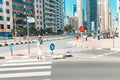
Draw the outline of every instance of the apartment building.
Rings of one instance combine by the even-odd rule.
[[[11,32],[11,29],[13,29],[13,23],[12,10],[12,1],[10,0],[0,0],[0,32],[4,32],[8,33],[7,35],[9,35],[9,33],[7,32]]]
[[[35,27],[35,24],[33,23],[29,23],[29,26],[27,26],[28,21],[27,20],[28,17],[33,17],[34,18],[35,17],[34,6],[34,0],[12,0],[12,6],[13,10],[12,8],[13,14],[13,21],[14,25],[13,23],[15,29],[15,27],[22,27],[24,27],[22,28],[29,27]]]
[[[64,23],[63,21],[64,17],[63,10],[64,0],[35,0],[35,13],[36,19],[35,17],[36,22],[35,23],[37,28],[40,29],[44,29],[46,32],[47,35],[49,29],[51,28],[53,32],[57,32],[57,30],[62,29],[63,29]]]
[[[44,24],[44,22],[43,19],[44,21],[43,16],[43,9],[44,11],[43,6],[43,0],[35,0],[34,4],[35,6],[35,26],[37,30],[44,29],[45,29]]]

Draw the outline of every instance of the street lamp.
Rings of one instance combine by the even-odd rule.
[[[27,31],[28,43],[28,54],[30,54],[30,50],[29,37],[29,23],[34,23],[35,21],[36,20],[32,17],[27,16]]]
[[[16,33],[17,35],[16,28],[16,13],[14,13],[14,20],[15,30],[14,33],[15,31],[14,39],[14,43],[16,40]]]
[[[114,18],[113,21],[113,49],[114,47],[114,36],[115,38],[114,31]]]
[[[27,15],[27,31],[28,43],[28,54],[30,54],[30,49],[29,38],[29,25],[28,21],[29,19]]]

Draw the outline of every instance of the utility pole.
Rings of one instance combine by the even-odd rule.
[[[15,26],[15,31],[14,42],[16,41],[16,33],[17,35],[16,30],[16,13],[14,13],[14,26],[15,24],[14,28]]]
[[[113,49],[114,47],[114,36],[115,38],[114,29],[114,18],[113,21]]]
[[[29,26],[28,19],[29,19],[27,15],[27,31],[28,43],[28,54],[30,54],[30,49],[29,38]]]

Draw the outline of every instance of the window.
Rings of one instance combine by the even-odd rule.
[[[10,29],[10,25],[7,25],[7,29]]]
[[[10,21],[10,17],[7,17],[7,21]]]
[[[37,16],[37,19],[39,19],[39,16]]]
[[[42,22],[40,22],[40,25],[42,25]]]
[[[38,8],[38,4],[36,4],[37,9]]]
[[[0,12],[3,12],[3,8],[0,8]]]
[[[10,10],[8,9],[6,9],[6,13],[10,14]]]
[[[0,0],[0,4],[4,3],[2,2],[4,1]]]
[[[38,0],[35,1],[38,2]]]
[[[4,28],[4,24],[0,24],[0,28],[3,29]]]
[[[9,6],[9,2],[7,0],[6,2],[6,6]]]
[[[38,26],[39,24],[39,22],[37,21]]]
[[[38,13],[39,13],[38,9],[37,12]]]
[[[4,17],[2,16],[0,16],[0,21],[4,19]]]

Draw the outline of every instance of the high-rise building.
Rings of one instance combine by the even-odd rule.
[[[83,26],[83,22],[82,18],[83,20],[82,13],[82,0],[76,0],[77,8],[76,16],[78,19],[78,28],[79,30],[79,26]]]
[[[101,32],[102,33],[106,32],[110,32],[110,26],[111,28],[110,20],[111,22],[110,18],[111,19],[110,15],[111,13],[109,7],[109,0],[99,0],[98,3],[99,12],[98,10],[99,14],[99,21]]]
[[[35,24],[33,23],[29,23],[29,26],[27,26],[28,21],[27,20],[28,17],[34,18],[35,17],[34,4],[34,0],[12,0],[12,4],[13,8],[12,6],[13,10],[13,16],[14,22],[13,20],[14,24],[14,28],[17,27],[24,27],[22,28],[29,27],[35,27]]]
[[[44,23],[43,14],[44,13],[43,10],[44,10],[43,7],[43,1],[41,0],[36,0],[34,1],[35,11],[35,26],[38,31],[40,31],[40,34],[42,34],[44,29],[45,29],[44,25],[43,21]]]
[[[64,12],[63,14],[64,8],[63,10],[64,6],[63,8],[64,4],[64,0],[56,0],[56,12],[55,10],[56,17],[55,15],[56,21],[55,19],[56,23],[56,26],[54,27],[54,31],[57,32],[57,30],[62,30],[64,26]],[[53,0],[53,1],[54,1],[55,0]]]
[[[11,29],[13,29],[13,23],[12,10],[12,0],[0,0],[0,32],[11,32]]]
[[[97,33],[97,16],[98,18],[97,13],[98,13],[97,10],[97,0],[86,0],[86,10],[87,24],[88,34],[91,34],[92,32]]]
[[[36,27],[39,29],[44,29],[46,32],[46,34],[49,33],[50,28],[53,32],[58,32],[56,31],[60,29],[61,30],[62,30],[64,25],[63,18],[64,20],[64,13],[63,15],[64,6],[63,8],[64,4],[64,0],[36,0],[35,3],[35,8],[36,22]]]
[[[117,19],[118,17],[117,21],[118,23],[117,27],[119,34],[120,37],[120,0],[117,0]]]
[[[73,16],[75,16],[75,13],[77,10],[76,4],[73,4]]]

